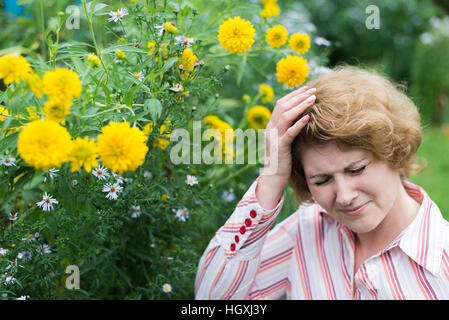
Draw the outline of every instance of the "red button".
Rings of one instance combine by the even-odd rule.
[[[257,215],[257,214],[255,210],[251,210],[250,213],[251,218],[255,218]]]
[[[231,251],[235,251],[236,247],[236,246],[233,242],[230,246]]]
[[[250,227],[252,222],[251,221],[248,217],[245,221],[245,223],[246,227]]]
[[[246,230],[245,226],[242,226],[239,231],[241,231],[239,232],[243,235],[246,231]]]
[[[239,236],[237,235],[235,235],[235,242],[238,243],[239,241]]]

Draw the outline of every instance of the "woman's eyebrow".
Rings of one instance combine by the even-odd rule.
[[[346,170],[352,167],[356,164],[367,159],[366,158],[365,156],[364,158],[357,160],[351,163],[343,169]],[[316,174],[309,176],[309,179],[313,179],[315,178],[328,176],[330,174],[323,173],[319,173],[317,174]]]

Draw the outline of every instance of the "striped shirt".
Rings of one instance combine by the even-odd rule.
[[[195,283],[195,299],[279,299],[285,296],[290,299],[449,299],[449,224],[442,216],[439,209],[422,188],[406,181],[403,184],[408,194],[420,203],[420,209],[413,221],[382,251],[366,260],[354,274],[355,238],[353,232],[326,213],[318,204],[302,205],[290,216],[269,231],[283,205],[284,195],[274,209],[268,210],[261,207],[255,195],[255,191],[259,178],[251,186],[237,205],[233,213],[212,239],[200,260]]]

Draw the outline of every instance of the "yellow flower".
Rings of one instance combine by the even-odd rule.
[[[264,9],[260,12],[260,16],[265,19],[267,19],[274,16],[278,16],[280,13],[280,7],[276,4],[278,3],[267,3],[264,7]]]
[[[271,117],[271,113],[269,109],[265,107],[260,105],[256,105],[249,109],[248,114],[247,112],[246,118],[250,124],[250,127],[254,129],[264,129],[268,123]]]
[[[272,87],[266,84],[260,84],[259,87],[259,93],[262,97],[261,98],[262,103],[266,103],[271,101],[272,100],[274,96],[274,92]]]
[[[72,144],[72,149],[70,153],[69,160],[71,164],[71,172],[79,171],[83,167],[86,172],[90,173],[92,169],[98,166],[98,163],[96,159],[98,155],[96,143],[94,140],[90,140],[86,137],[82,138],[78,137]]]
[[[228,51],[232,53],[240,53],[246,51],[251,48],[254,42],[255,30],[253,26],[250,22],[240,18],[238,15],[237,17],[231,18],[221,24],[218,31],[218,37],[219,41],[224,48]]]
[[[305,53],[309,50],[311,43],[309,36],[306,34],[295,33],[290,37],[289,41],[289,45],[293,51],[299,54],[301,54]]]
[[[302,84],[306,79],[308,75],[309,69],[307,65],[307,60],[301,57],[295,56],[288,56],[282,59],[277,63],[276,70],[276,75],[279,82],[285,85],[292,87]]]
[[[69,107],[70,109],[71,103],[72,104],[70,100],[60,100],[62,101],[49,100],[44,106],[44,111],[45,119],[55,121],[64,125],[65,123],[65,116],[70,114]]]
[[[41,98],[43,94],[44,88],[43,83],[40,77],[33,71],[27,75],[25,79],[29,88],[34,94],[36,97]]]
[[[219,147],[222,151],[225,156],[225,159],[232,159],[234,156],[234,152],[231,146],[226,149],[226,145],[231,145],[234,139],[234,130],[227,122],[223,121],[216,116],[211,115],[205,117],[202,122],[208,125],[208,128],[214,129],[218,130],[218,133],[213,135],[218,142]]]
[[[10,115],[9,114],[9,113],[7,109],[0,105],[0,122],[2,122],[6,120],[6,116]]]
[[[88,61],[92,67],[99,67],[101,63],[101,61],[99,57],[93,53],[90,53],[88,56]]]
[[[287,41],[288,37],[288,33],[285,27],[281,25],[276,25],[267,30],[266,37],[266,39],[270,46],[274,48],[278,48],[285,44]]]
[[[98,151],[102,164],[114,172],[121,174],[128,171],[133,171],[138,167],[144,163],[145,157],[148,150],[146,143],[147,139],[144,132],[137,127],[131,128],[128,122],[110,122],[108,125],[102,128],[102,133],[98,137]]]
[[[195,63],[197,63],[199,59],[198,58],[193,52],[190,48],[187,48],[183,50],[182,57],[183,58],[178,61],[178,67],[180,71],[184,76],[181,76],[182,79],[185,80],[185,77],[189,77],[189,72],[195,71]],[[191,79],[193,78],[193,74],[190,78]]]
[[[162,138],[157,138],[155,142],[153,143],[153,147],[158,148],[164,150],[167,148],[170,143],[170,139],[171,133],[167,133],[167,129],[170,125],[170,121],[166,120],[160,127],[159,133],[161,137]],[[153,122],[149,122],[144,128],[144,131],[146,135],[150,135],[153,131],[154,126]]]
[[[116,49],[115,54],[116,58],[120,60],[122,60],[126,59],[126,54],[122,51],[118,49]]]
[[[27,60],[21,56],[17,57],[8,55],[0,57],[0,79],[3,79],[5,85],[8,85],[13,82],[18,82],[22,80],[27,78],[28,74],[32,72],[31,66]]]
[[[32,106],[28,107],[26,107],[26,110],[28,114],[28,120],[31,121],[37,120],[41,118],[40,117],[37,113],[36,111],[36,107]]]
[[[59,103],[70,101],[75,97],[79,97],[82,89],[81,82],[78,78],[78,74],[76,72],[66,69],[60,68],[56,68],[55,70],[46,72],[43,77],[44,93],[48,95],[49,99],[53,101]]]
[[[153,55],[155,52],[155,48],[156,42],[153,42],[151,41],[147,43],[147,47],[150,49],[148,53],[148,55]]]
[[[21,130],[18,137],[17,148],[20,155],[24,161],[37,169],[46,170],[52,168],[59,168],[62,164],[68,160],[71,142],[71,137],[67,130],[54,121],[44,120],[38,120],[31,122]]]
[[[168,33],[175,34],[179,31],[178,30],[174,24],[175,23],[167,22],[164,25],[165,32],[166,30]]]

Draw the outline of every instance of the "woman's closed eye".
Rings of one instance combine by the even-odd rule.
[[[361,167],[356,169],[350,169],[352,170],[347,169],[346,172],[353,175],[361,174],[363,172],[367,165],[365,165]],[[315,183],[316,186],[320,186],[325,184],[329,181],[330,181],[332,177],[330,176],[326,176],[324,179]]]

